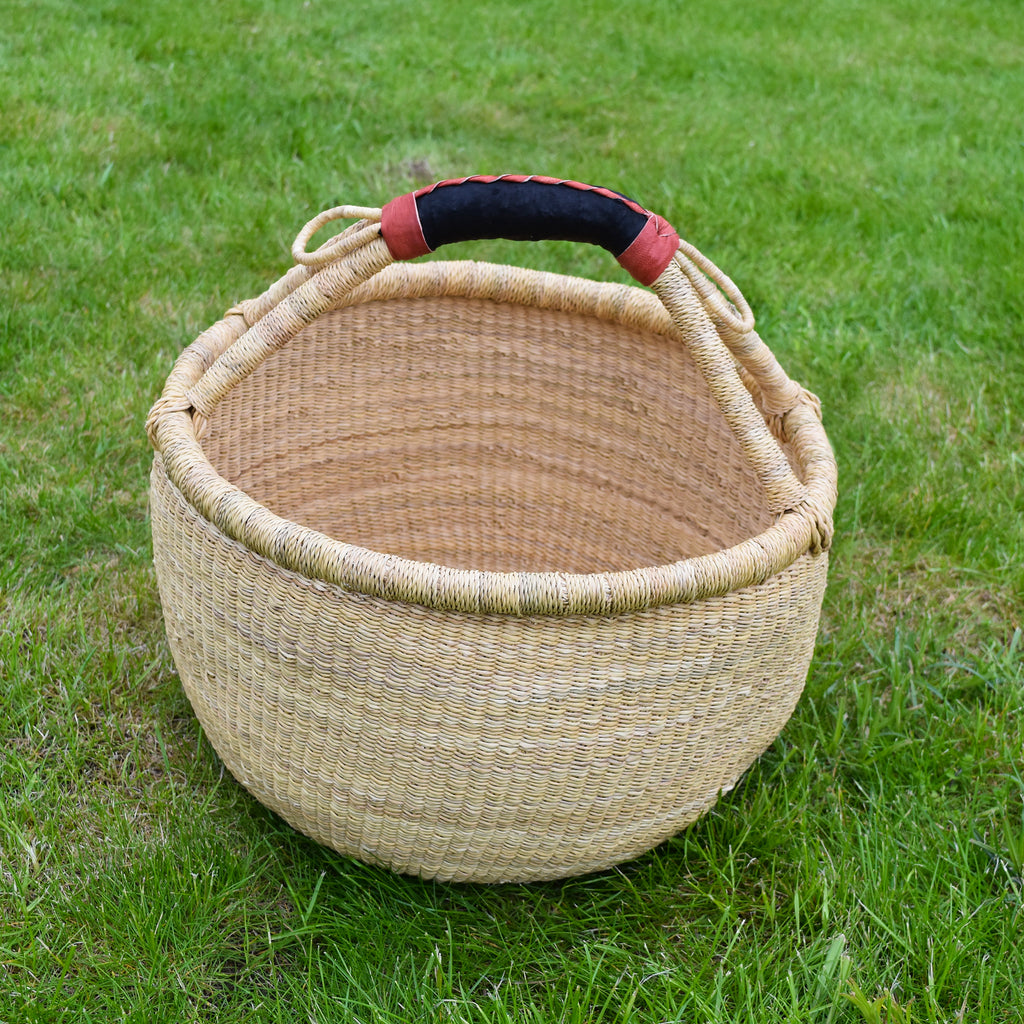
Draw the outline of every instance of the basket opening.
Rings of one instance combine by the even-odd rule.
[[[346,542],[422,561],[479,570],[587,573],[658,565],[728,547],[766,529],[772,523],[763,491],[685,349],[670,336],[590,315],[451,296],[375,301],[324,314],[234,390],[214,412],[202,445],[218,472],[277,514]]]

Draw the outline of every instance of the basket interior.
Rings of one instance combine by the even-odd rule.
[[[202,447],[219,473],[276,513],[348,543],[452,567],[497,571],[600,572],[663,564],[728,547],[766,529],[772,522],[762,490],[685,349],[669,336],[587,315],[458,296],[375,301],[325,314],[232,391],[212,415]]]

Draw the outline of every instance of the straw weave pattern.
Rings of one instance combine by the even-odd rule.
[[[555,878],[595,870],[635,857],[699,817],[772,741],[792,713],[808,671],[825,583],[835,490],[834,462],[812,397],[786,377],[759,338],[717,325],[684,274],[671,266],[650,291],[464,261],[393,266],[373,240],[324,267],[295,269],[263,297],[237,306],[179,359],[148,426],[156,448],[151,491],[155,559],[168,636],[186,692],[213,745],[239,782],[296,828],[345,854],[421,877],[488,882]]]

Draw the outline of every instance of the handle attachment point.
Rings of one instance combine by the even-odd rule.
[[[726,336],[741,338],[753,331],[755,324],[753,312],[742,293],[732,280],[701,252],[687,241],[680,239],[678,250],[673,257],[675,263],[686,276],[697,293],[719,332]],[[723,300],[723,295],[733,304],[731,309]]]
[[[307,223],[298,234],[292,246],[291,254],[297,264],[313,267],[322,266],[358,248],[380,232],[381,208],[340,206],[323,211]],[[329,222],[354,218],[359,222],[329,240],[312,252],[305,249],[313,235]]]

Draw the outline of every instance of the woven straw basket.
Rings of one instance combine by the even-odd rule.
[[[347,855],[422,877],[489,882],[556,878],[597,870],[634,857],[698,819],[776,737],[801,695],[817,630],[835,502],[835,464],[814,397],[790,380],[755,333],[749,309],[733,284],[663,221],[615,192],[548,178],[505,176],[443,182],[375,209],[340,207],[311,220],[295,242],[296,266],[261,297],[238,304],[183,352],[150,416],[153,548],[168,637],[185,690],[211,742],[239,782],[296,828]],[[470,237],[562,238],[603,244],[649,290],[476,262],[396,263]],[[312,253],[306,242],[328,220],[359,220]]]

